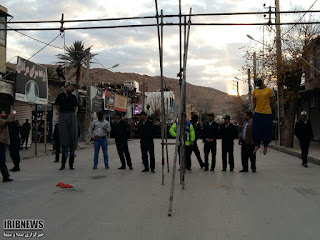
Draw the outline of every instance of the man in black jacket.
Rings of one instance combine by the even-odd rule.
[[[143,110],[140,114],[140,121],[138,127],[138,132],[141,140],[140,141],[141,150],[143,163],[144,165],[144,170],[141,171],[144,172],[149,172],[149,168],[148,153],[149,151],[150,159],[150,168],[152,173],[155,173],[155,166],[154,145],[153,139],[154,135],[154,127],[153,123],[149,120],[147,120],[147,115]]]
[[[209,154],[211,150],[212,158],[211,167],[210,171],[214,171],[214,170],[216,163],[216,141],[219,135],[219,125],[218,123],[214,121],[214,114],[210,112],[207,116],[209,117],[209,121],[205,123],[203,130],[204,151],[205,157],[205,161],[204,165],[205,167],[204,171],[208,171],[209,163]]]
[[[132,165],[131,159],[128,147],[128,140],[129,130],[130,128],[128,123],[121,119],[121,114],[122,113],[118,112],[114,115],[116,120],[112,127],[112,131],[114,135],[117,149],[120,160],[122,165],[117,169],[126,169],[126,161],[130,170],[133,170]]]
[[[305,167],[307,167],[308,159],[307,161],[310,141],[313,137],[313,133],[312,126],[310,120],[307,119],[307,113],[306,111],[302,111],[301,114],[301,118],[295,125],[295,132],[294,132],[297,138],[299,139],[301,151],[302,153],[302,165]]]
[[[205,167],[205,165],[202,160],[199,149],[197,143],[197,141],[201,134],[202,129],[199,122],[198,121],[198,115],[193,115],[191,121],[190,121],[194,128],[195,134],[195,139],[194,143],[191,147],[191,151],[195,153],[196,156],[198,161],[201,168]]]
[[[233,155],[234,149],[234,139],[238,138],[238,135],[236,127],[231,123],[230,122],[230,117],[229,115],[225,115],[224,119],[224,123],[220,128],[220,132],[222,139],[222,161],[223,167],[222,171],[226,171],[227,167],[227,153],[229,157],[229,163],[230,171],[233,171],[234,167],[234,153]]]
[[[20,160],[20,156],[19,152],[20,148],[20,138],[22,129],[18,122],[18,120],[14,121],[9,124],[9,130],[10,144],[9,149],[10,155],[12,159],[14,166],[10,171],[15,172],[20,171],[20,165],[19,167]]]

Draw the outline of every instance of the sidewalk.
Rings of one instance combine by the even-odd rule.
[[[283,146],[276,145],[276,142],[274,141],[271,142],[269,146],[269,147],[274,149],[288,154],[296,157],[301,158],[301,152],[298,139],[295,138],[294,141],[294,147],[292,148],[287,148]],[[310,144],[308,158],[308,162],[320,165],[320,142],[318,141],[311,141]]]
[[[23,148],[24,149],[20,150],[20,156],[21,160],[23,160],[35,158],[54,154],[52,144],[50,143],[49,142],[46,146],[46,152],[45,149],[45,144],[43,143],[38,143],[37,148],[37,156],[35,153],[35,143],[31,143],[33,144],[27,149]],[[89,146],[88,144],[87,146],[86,142],[79,142],[78,148],[76,151],[93,147],[93,142],[90,142]],[[10,157],[9,149],[7,147],[6,152],[6,161],[7,161],[11,162],[12,160]],[[108,144],[115,144],[114,139],[108,139]]]

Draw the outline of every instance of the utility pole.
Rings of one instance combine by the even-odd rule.
[[[249,110],[252,110],[253,106],[252,99],[252,90],[251,81],[251,77],[250,75],[251,73],[249,68],[247,72],[248,72],[248,96],[249,106]]]
[[[145,111],[145,81],[143,78],[142,87],[142,111]]]
[[[278,105],[277,103],[278,111],[278,137],[280,141],[280,145],[283,146],[285,145],[285,139],[284,128],[285,124],[284,123],[285,119],[284,108],[284,88],[281,77],[282,54],[281,38],[280,17],[280,13],[277,13],[278,12],[280,12],[280,5],[279,0],[275,0],[276,7],[276,38],[276,43],[277,65],[277,82],[278,88],[277,95]]]
[[[89,75],[90,67],[90,51],[88,51],[87,56],[87,62],[86,79],[86,88],[87,92],[86,105],[86,118],[85,125],[86,131],[89,128],[90,124],[90,104],[91,92],[90,90],[91,86],[90,73]],[[87,137],[85,137],[86,143],[87,144],[89,145],[90,143],[89,138]]]
[[[253,55],[253,77],[256,78],[257,77],[256,68],[256,52],[254,52]]]

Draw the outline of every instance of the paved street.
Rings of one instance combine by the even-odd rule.
[[[44,231],[45,235],[44,239],[101,239],[192,240],[275,240],[279,239],[302,240],[320,240],[319,220],[320,214],[320,166],[310,164],[308,169],[301,167],[300,159],[271,149],[267,156],[257,153],[257,173],[240,173],[240,147],[235,145],[235,172],[221,172],[221,144],[218,143],[217,163],[216,172],[203,172],[199,167],[194,155],[192,156],[193,172],[186,174],[186,190],[181,190],[177,174],[172,218],[167,216],[168,203],[171,178],[171,173],[165,173],[165,185],[161,186],[161,151],[160,140],[156,140],[156,173],[141,173],[142,168],[139,141],[134,139],[129,144],[134,170],[117,170],[120,165],[115,146],[109,145],[110,170],[104,168],[101,154],[97,170],[92,170],[93,162],[93,149],[78,150],[74,171],[69,170],[59,171],[59,164],[53,163],[54,155],[23,160],[21,166],[22,171],[11,175],[15,182],[10,183],[0,183],[0,219],[43,219],[45,223]],[[74,189],[60,189],[55,186],[59,181],[73,185]],[[171,164],[174,146],[169,146]],[[12,162],[8,162],[8,167],[12,168]],[[199,143],[202,151],[204,145]]]

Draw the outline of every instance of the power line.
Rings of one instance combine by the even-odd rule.
[[[129,17],[115,18],[95,19],[91,19],[69,20],[51,20],[19,21],[12,21],[6,23],[15,24],[22,24],[49,23],[65,23],[84,22],[88,22],[109,21],[130,20],[151,19],[155,19],[159,16],[142,16],[138,17]],[[214,13],[192,14],[180,14],[182,15],[175,14],[167,15],[163,15],[163,18],[186,17],[190,17],[209,16],[218,16],[239,15],[251,15],[264,14],[268,14],[271,12],[267,11],[263,11],[265,12],[238,12],[218,13]],[[299,13],[319,13],[320,11],[320,10],[313,10],[311,11],[302,10],[298,11],[281,11],[277,12],[275,11],[271,13],[283,14],[287,14],[290,13],[294,14]]]
[[[315,21],[317,22],[297,22],[299,23],[293,22],[271,23],[272,24],[266,23],[191,23],[191,25],[196,26],[261,26],[266,25],[264,26],[277,25],[305,25],[320,24],[320,21]],[[105,29],[126,28],[133,28],[150,27],[154,27],[158,25],[156,24],[131,24],[133,25],[129,25],[107,26],[102,26],[80,27],[74,27],[64,28],[64,30],[81,30],[100,29]],[[7,29],[7,31],[59,31],[62,29],[58,28],[21,28],[17,29],[11,28],[13,29]],[[163,26],[178,26],[181,24],[177,23],[164,23]],[[183,23],[182,23],[181,25],[188,25]]]
[[[310,10],[315,4],[318,0],[315,0],[313,4],[311,5],[307,11],[307,12],[304,13],[298,21],[299,23],[305,15],[309,12],[310,12]],[[292,26],[289,30],[285,32],[282,36],[283,37],[295,27],[297,25],[293,25],[295,26]]]
[[[29,60],[39,53],[40,52],[49,45],[61,35],[61,33],[58,34],[60,35],[58,35],[43,47],[40,49],[30,57],[26,60]],[[16,71],[14,70],[15,71],[11,71],[8,73],[3,77],[1,78],[3,79],[5,78],[10,74]]]

